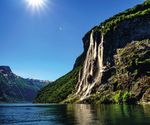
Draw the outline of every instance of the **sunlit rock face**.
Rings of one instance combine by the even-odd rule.
[[[103,31],[97,30],[96,29],[106,28],[104,27],[96,27],[87,33],[83,39],[84,46],[84,50],[83,54],[79,57],[75,65],[83,65],[83,67],[79,74],[79,77],[78,82],[76,88],[76,95],[79,96],[80,100],[82,100],[86,98],[92,93],[96,91],[103,84],[105,84],[110,77],[112,72],[113,72],[114,60],[113,56],[116,54],[117,49],[125,47],[127,44],[137,40],[141,40],[150,38],[150,21],[148,17],[150,15],[146,15],[142,17],[137,17],[131,20],[126,20],[121,22],[114,27],[108,32],[105,34],[101,32]],[[84,58],[84,61],[80,61],[83,60]],[[80,64],[77,63],[80,62]]]
[[[83,69],[79,74],[79,80],[77,88],[77,93],[75,94],[79,94],[83,96],[82,97],[81,99],[83,99],[91,93],[93,87],[97,85],[101,82],[102,73],[104,69],[103,62],[103,35],[99,34],[98,32],[94,34],[94,31],[92,30],[89,41],[85,41],[85,42],[89,42],[89,45],[86,56],[84,63]]]

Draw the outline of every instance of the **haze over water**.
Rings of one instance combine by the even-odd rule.
[[[98,106],[80,104],[70,105],[57,105],[53,104],[49,105],[45,105],[25,104],[1,104],[0,107],[0,125],[150,125],[150,105],[142,105],[144,106],[136,105],[96,105]]]

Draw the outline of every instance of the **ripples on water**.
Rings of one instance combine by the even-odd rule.
[[[143,106],[137,105],[96,105],[98,106],[80,104],[72,105],[44,105],[24,104],[1,104],[0,107],[0,125],[150,125],[150,105],[145,105]]]

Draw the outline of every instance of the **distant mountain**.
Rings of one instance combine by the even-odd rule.
[[[0,66],[0,103],[5,103],[5,102],[9,103],[24,102],[32,102],[36,96],[38,91],[49,83],[51,82],[47,81],[38,80],[30,79],[25,79],[21,77],[14,74],[11,70],[9,66]]]
[[[41,103],[105,103],[126,103],[130,104],[137,103],[150,103],[150,0],[146,0],[145,2],[127,10],[116,15],[103,22],[99,25],[94,27],[88,32],[87,32],[83,38],[84,51],[76,60],[73,70],[57,80],[51,84],[43,88],[40,92],[36,98],[36,102]]]

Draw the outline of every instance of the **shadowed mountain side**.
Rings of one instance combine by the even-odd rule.
[[[25,79],[21,77],[16,75],[11,71],[10,67],[6,66],[0,66],[0,102],[3,103],[14,103],[19,102],[32,102],[36,96],[38,91],[49,83],[49,81],[36,80],[32,79]]]

